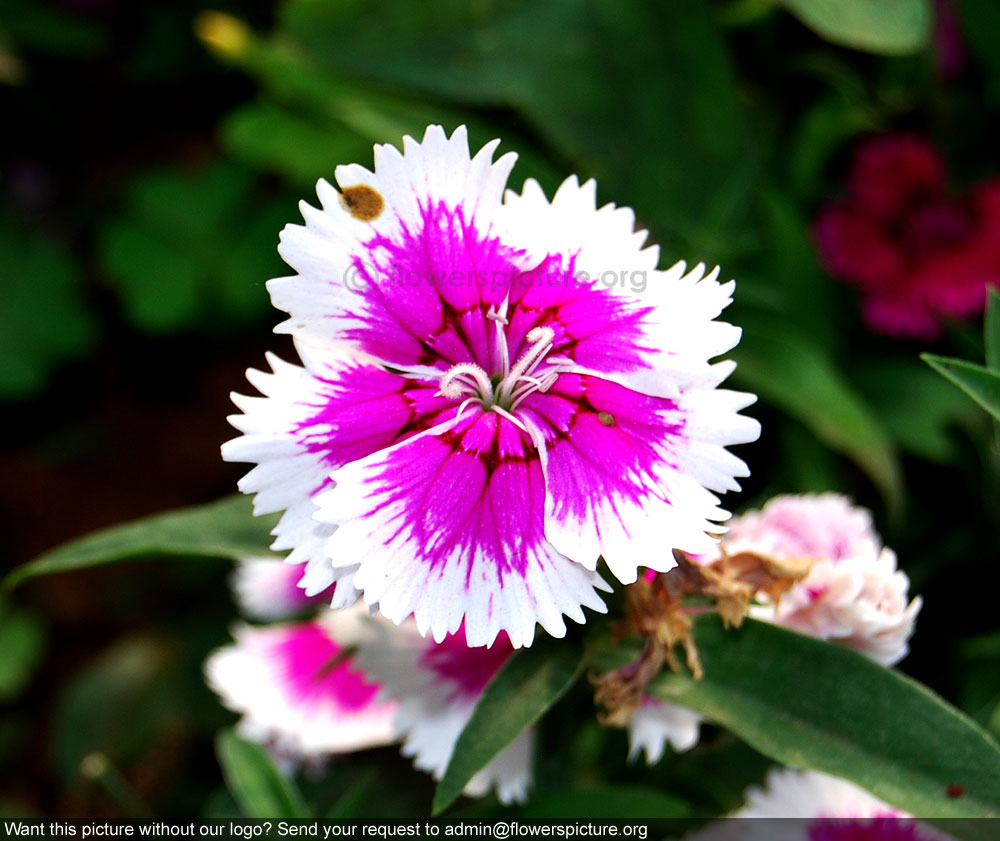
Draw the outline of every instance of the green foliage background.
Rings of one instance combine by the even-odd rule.
[[[535,176],[549,192],[569,173],[598,178],[600,200],[631,206],[671,261],[719,263],[737,282],[736,302],[725,317],[744,328],[733,385],[760,394],[761,441],[741,452],[754,473],[743,494],[726,502],[737,510],[761,504],[774,493],[838,490],[869,507],[925,603],[910,657],[901,666],[996,735],[1000,732],[1000,639],[995,606],[1000,476],[993,426],[986,412],[918,358],[924,351],[989,408],[997,405],[993,355],[979,324],[955,324],[933,345],[870,336],[859,320],[856,294],[825,276],[812,246],[808,222],[821,202],[837,195],[852,143],[871,133],[902,129],[931,137],[948,160],[957,190],[1000,171],[995,142],[1000,126],[1000,16],[989,2],[952,3],[962,25],[964,64],[959,76],[945,76],[937,65],[930,0],[685,0],[678,2],[587,0],[287,0],[215,4],[238,23],[227,31],[195,1],[131,4],[121,0],[0,0],[0,256],[0,391],[8,433],[0,447],[0,497],[7,569],[96,527],[222,496],[233,488],[240,471],[219,461],[218,445],[229,437],[227,395],[269,347],[292,353],[267,331],[280,317],[269,305],[263,281],[284,271],[275,251],[278,232],[338,162],[371,163],[371,144],[420,135],[428,122],[469,126],[473,148],[496,136],[521,155],[512,182]],[[0,601],[0,812],[12,815],[99,816],[268,814],[261,803],[343,817],[427,815],[434,787],[389,748],[335,761],[328,774],[291,789],[232,735],[214,736],[232,720],[202,684],[200,665],[234,619],[224,558],[262,545],[241,510],[223,504],[200,531],[160,521],[129,544],[97,541],[75,556],[78,571],[30,581]],[[519,813],[529,816],[711,815],[736,807],[745,785],[761,781],[769,760],[724,729],[714,730],[697,750],[648,768],[625,764],[625,734],[597,726],[586,685],[577,683],[542,729],[535,796]],[[89,569],[92,563],[165,554],[190,560]],[[492,815],[500,808],[490,801],[460,806],[463,815]]]

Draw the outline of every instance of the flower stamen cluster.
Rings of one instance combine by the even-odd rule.
[[[560,373],[572,367],[573,361],[564,357],[545,358],[553,346],[556,331],[545,325],[533,328],[527,335],[528,348],[511,368],[508,341],[504,327],[509,323],[505,317],[492,311],[486,315],[496,326],[497,370],[492,376],[476,363],[460,363],[453,366],[442,375],[438,392],[440,396],[456,399],[477,399],[485,410],[498,412],[507,417],[518,408],[525,398],[536,392],[546,393],[557,380]],[[543,362],[546,366],[536,374]]]

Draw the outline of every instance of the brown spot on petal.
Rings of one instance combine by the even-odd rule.
[[[614,416],[610,413],[606,411],[602,411],[598,413],[598,417],[600,421],[604,426],[611,427],[615,426],[615,420]]]
[[[370,222],[376,219],[383,211],[385,203],[381,195],[371,187],[364,185],[359,185],[354,187],[345,188],[341,195],[341,203],[353,217],[361,221]]]

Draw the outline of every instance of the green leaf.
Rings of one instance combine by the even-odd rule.
[[[309,811],[297,787],[274,767],[266,751],[260,746],[242,739],[230,728],[219,733],[216,742],[216,752],[227,787],[246,817],[262,819],[300,819],[309,817]]]
[[[456,800],[472,777],[525,730],[540,718],[569,688],[581,674],[583,666],[582,651],[572,642],[543,636],[530,647],[516,651],[489,682],[455,745],[450,762],[436,791],[433,804],[433,814],[439,814]]]
[[[957,648],[957,657],[961,686],[961,703],[963,708],[971,713],[981,723],[989,725],[991,718],[994,718],[997,705],[1000,700],[1000,632],[993,632],[963,640]]]
[[[286,223],[295,218],[298,212],[293,202],[275,201],[262,208],[253,218],[246,220],[242,230],[228,239],[228,251],[221,269],[218,290],[219,301],[227,314],[247,321],[273,312],[265,284],[270,277],[277,277],[285,271],[277,253],[279,234]]]
[[[732,353],[738,362],[736,377],[742,385],[803,423],[827,446],[850,457],[867,473],[891,508],[898,509],[901,503],[902,485],[900,470],[895,450],[887,434],[862,398],[809,336],[780,319],[760,317],[744,321],[745,329],[742,344]]]
[[[109,277],[114,283],[122,297],[126,316],[137,328],[153,333],[166,333],[190,327],[199,314],[202,303],[199,268],[193,256],[181,248],[163,242],[154,234],[131,224],[111,221],[104,230],[101,244],[103,261]]]
[[[44,387],[50,372],[60,363],[84,352],[92,345],[96,334],[96,323],[82,293],[82,282],[78,268],[61,244],[50,239],[29,234],[21,225],[0,215],[0,252],[3,256],[3,293],[0,297],[0,399],[18,399],[32,396]]]
[[[44,652],[45,642],[45,635],[42,623],[34,614],[22,609],[14,609],[4,600],[0,598],[0,683],[0,702],[11,700],[17,696],[31,677]]]
[[[987,305],[984,320],[984,337],[986,365],[990,369],[996,371],[1000,370],[1000,291],[995,287],[990,287]]]
[[[595,176],[610,199],[635,207],[641,218],[664,236],[677,233],[717,259],[744,230],[751,161],[742,107],[727,46],[707,2],[662,3],[655,0],[626,4],[592,0],[554,0],[544,3],[522,0],[492,4],[470,4],[462,0],[445,0],[427,7],[400,0],[327,4],[298,0],[282,5],[283,28],[314,58],[343,79],[360,80],[476,108],[515,109],[546,143],[576,165],[585,177]],[[670,131],[663,131],[663,115],[669,115]]]
[[[718,616],[703,615],[695,619],[694,638],[706,673],[697,681],[687,674],[661,673],[647,688],[656,697],[691,708],[735,733],[757,750],[779,762],[801,768],[812,768],[853,781],[887,802],[920,817],[1000,817],[1000,747],[980,727],[922,685],[851,650],[761,622],[748,620],[740,630],[725,630]],[[591,649],[590,665],[601,673],[628,663],[642,650],[639,641],[628,651],[606,639]],[[949,787],[958,785],[965,791],[960,797],[948,797]]]
[[[9,573],[4,581],[4,588],[12,588],[33,577],[146,557],[215,557],[233,559],[248,556],[269,554],[270,531],[276,523],[277,516],[253,517],[250,498],[243,495],[235,495],[209,504],[180,509],[105,529],[59,546]]]
[[[264,282],[283,270],[275,248],[280,228],[295,214],[294,204],[258,198],[254,191],[254,174],[232,163],[217,161],[190,173],[147,171],[131,182],[122,218],[108,220],[99,234],[100,256],[107,277],[122,298],[125,315],[139,329],[153,333],[176,332],[210,322],[214,324],[257,318],[268,310]]]
[[[930,40],[932,13],[929,0],[780,0],[785,7],[820,36],[836,44],[879,54],[894,55],[913,53],[925,47]]]
[[[253,174],[244,168],[222,160],[217,160],[190,172],[180,172],[172,170],[146,172],[137,177],[129,186],[128,205],[133,217],[149,229],[177,241],[210,241],[221,229],[232,225],[233,218],[245,203],[252,187]],[[218,247],[223,248],[225,244],[219,242]]]
[[[1000,373],[970,362],[924,353],[920,357],[936,371],[960,388],[995,418],[1000,420]]]
[[[222,142],[235,154],[257,168],[276,172],[312,187],[319,177],[330,178],[336,166],[345,162],[357,160],[359,155],[370,156],[371,142],[344,128],[334,131],[320,126],[285,108],[267,103],[251,103],[234,110],[225,118],[221,130]]]

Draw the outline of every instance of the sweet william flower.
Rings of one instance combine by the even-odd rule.
[[[907,135],[882,135],[864,142],[855,151],[846,185],[846,197],[821,208],[814,223],[814,233],[821,257],[830,274],[861,289],[863,318],[875,331],[900,337],[933,338],[940,333],[942,319],[964,319],[983,311],[989,286],[1000,284],[1000,241],[996,236],[1000,223],[1000,178],[989,179],[977,184],[967,196],[955,196],[948,188],[945,167],[936,149],[924,139]]]
[[[772,768],[768,773],[764,787],[753,787],[747,790],[745,806],[735,813],[733,817],[752,818],[852,818],[905,817],[905,813],[885,803],[849,781],[812,770],[802,771],[790,768]]]
[[[704,553],[715,543],[708,533],[727,517],[713,492],[736,489],[746,466],[724,447],[756,439],[758,423],[738,414],[754,397],[718,388],[734,365],[711,361],[736,345],[740,330],[717,319],[734,289],[701,266],[658,271],[658,249],[645,246],[630,209],[596,205],[596,184],[569,178],[549,202],[536,182],[527,181],[522,194],[504,190],[515,156],[492,160],[496,140],[471,157],[464,127],[449,137],[432,125],[421,143],[404,137],[402,153],[390,145],[376,147],[374,173],[358,165],[337,167],[338,189],[319,181],[320,210],[303,203],[304,224],[285,227],[279,251],[298,274],[268,283],[274,304],[290,314],[278,330],[293,335],[304,368],[271,358],[272,373],[248,373],[264,397],[234,397],[244,413],[232,421],[245,434],[223,448],[226,459],[257,463],[240,487],[256,494],[256,511],[283,511],[273,548],[291,550],[290,559],[306,563],[307,593],[337,582],[334,603],[345,603],[357,592],[397,625],[412,614],[419,632],[440,641],[463,626],[470,646],[488,645],[503,631],[514,648],[532,643],[536,623],[557,637],[565,633],[564,615],[582,623],[585,608],[605,610],[597,591],[607,587],[595,570],[599,556],[621,582],[635,581],[638,565],[664,570],[674,565],[671,548]]]
[[[752,787],[746,791],[745,805],[726,820],[709,825],[704,829],[687,837],[687,841],[953,841],[949,837],[915,820],[908,814],[880,800],[851,782],[821,772],[788,768],[771,768],[762,787]]]
[[[919,597],[909,601],[909,579],[898,569],[895,553],[883,546],[867,511],[851,504],[847,498],[831,493],[815,495],[787,495],[774,497],[759,511],[750,511],[734,519],[720,546],[729,556],[748,553],[783,559],[808,558],[814,561],[808,575],[783,595],[778,603],[751,608],[751,616],[850,647],[888,667],[904,658],[922,602]]]
[[[359,645],[357,660],[382,686],[380,698],[398,705],[393,720],[395,736],[402,740],[402,755],[413,758],[414,766],[440,780],[448,766],[456,744],[487,684],[514,651],[503,632],[489,647],[468,647],[464,627],[437,642],[419,635],[411,621],[398,628],[379,621]],[[463,791],[466,796],[479,797],[494,788],[499,800],[506,804],[525,800],[532,780],[534,729],[529,727],[469,780]]]

